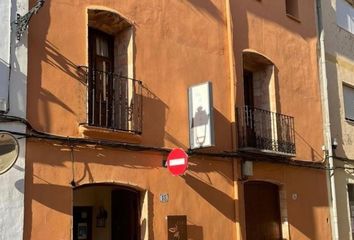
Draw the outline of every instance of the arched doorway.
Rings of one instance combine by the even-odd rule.
[[[279,197],[279,189],[278,185],[266,182],[260,181],[249,181],[244,184],[245,215],[246,221],[246,236],[247,240],[269,240],[282,239],[281,220]]]
[[[98,239],[115,240],[136,240],[140,239],[140,219],[141,207],[140,200],[141,192],[132,188],[123,186],[100,184],[92,184],[83,186],[74,189],[73,196],[73,240],[94,240]]]

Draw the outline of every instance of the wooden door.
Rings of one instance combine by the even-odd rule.
[[[89,106],[89,114],[90,124],[102,127],[112,127],[112,116],[113,94],[113,85],[112,74],[114,66],[113,58],[114,38],[106,33],[90,28],[89,31]]]
[[[244,191],[246,226],[246,240],[277,240],[282,239],[281,224],[280,210],[279,199],[279,189],[277,185],[270,183],[258,181],[252,181],[244,183]]]
[[[119,189],[112,191],[112,240],[138,240],[140,235],[139,212],[139,193],[132,190]]]
[[[246,143],[247,147],[257,147],[256,145],[256,141],[255,120],[254,101],[253,80],[253,75],[252,71],[244,70],[244,94],[245,110],[245,114],[244,119],[245,117],[246,133]]]
[[[244,99],[245,105],[252,107],[254,107],[254,101],[253,84],[253,73],[250,71],[246,70],[245,69],[243,73],[244,75]]]

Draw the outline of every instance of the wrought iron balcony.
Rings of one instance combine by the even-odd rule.
[[[272,154],[279,154],[283,155],[294,156],[296,152],[295,146],[294,123],[294,118],[292,117],[261,109],[248,106],[245,106],[237,109],[236,113],[238,134],[238,146],[240,150],[260,152]]]
[[[138,80],[122,76],[111,72],[107,72],[81,67],[81,69],[84,69],[87,77],[88,95],[88,124],[91,126],[106,128],[140,134],[142,131],[142,82]]]

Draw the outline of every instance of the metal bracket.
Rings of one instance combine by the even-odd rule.
[[[19,14],[17,14],[17,18],[15,22],[16,26],[17,24],[16,30],[16,34],[18,42],[21,38],[23,34],[27,29],[31,18],[34,14],[36,14],[43,5],[45,1],[46,0],[37,0],[36,4],[29,10],[29,12],[22,16]]]

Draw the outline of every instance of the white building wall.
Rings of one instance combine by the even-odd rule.
[[[328,82],[330,119],[331,123],[331,132],[332,138],[337,138],[338,146],[335,152],[335,156],[345,158],[354,159],[354,122],[345,120],[345,115],[343,91],[343,84],[348,84],[354,86],[354,7],[349,4],[344,0],[321,0],[322,8],[323,23],[325,34],[326,70]],[[349,183],[354,183],[354,171],[346,168],[354,168],[354,162],[349,161],[345,162],[337,159],[334,166],[338,167],[335,171],[335,184],[337,204],[339,239],[343,240],[352,239],[351,233],[352,229],[350,219],[347,185]]]
[[[0,111],[6,109],[1,109],[2,101],[6,101],[8,105],[9,109],[8,115],[16,116],[26,118],[26,101],[27,61],[27,34],[24,35],[20,42],[16,42],[15,26],[13,26],[14,31],[11,33],[10,28],[11,22],[16,19],[16,13],[25,14],[28,10],[28,0],[0,0],[0,87]],[[20,152],[16,164],[8,171],[0,176],[0,240],[16,240],[23,239],[24,213],[24,188],[25,166],[25,139],[19,139],[19,146]],[[18,132],[25,132],[25,126],[18,123],[6,123],[0,122],[0,130],[6,130]],[[9,80],[9,67],[11,64],[11,74]],[[10,55],[10,43],[12,43],[11,58]]]
[[[10,24],[11,8],[10,0],[0,1],[0,22],[1,20],[0,29],[1,34],[0,47],[0,103],[0,111],[5,111],[7,103],[8,97],[8,89],[9,61],[9,57],[10,33],[9,28]]]

